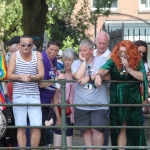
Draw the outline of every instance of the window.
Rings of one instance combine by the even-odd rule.
[[[142,10],[150,10],[150,0],[140,0],[139,9]]]
[[[99,0],[99,4],[101,4],[101,3],[107,7],[104,8],[108,8],[107,5],[109,5],[109,1],[108,2],[103,0]],[[112,3],[111,8],[112,9],[117,9],[117,0],[116,1]],[[95,7],[98,0],[92,0],[92,8],[97,8]],[[107,2],[108,4],[104,4]],[[103,6],[102,5],[102,7],[103,7]]]

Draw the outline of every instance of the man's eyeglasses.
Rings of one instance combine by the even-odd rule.
[[[24,46],[31,47],[32,45],[33,44],[28,44],[24,43],[20,45],[23,47],[26,47]]]
[[[126,56],[127,54],[127,52],[125,51],[118,51],[118,54],[121,55],[122,55],[123,52]]]

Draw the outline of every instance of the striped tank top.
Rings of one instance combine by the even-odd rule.
[[[37,60],[36,51],[32,51],[32,58],[30,62],[27,62],[22,59],[20,55],[20,52],[18,51],[16,51],[16,61],[15,74],[25,74],[36,75],[37,73]],[[16,94],[39,94],[39,89],[38,82],[14,82],[13,85],[13,93]]]

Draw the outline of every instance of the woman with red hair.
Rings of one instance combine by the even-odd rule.
[[[111,74],[111,79],[114,80],[126,81],[128,82],[121,83],[111,83],[110,90],[110,103],[113,104],[140,104],[142,103],[141,99],[140,90],[140,83],[129,82],[127,81],[138,81],[136,80],[144,81],[145,91],[145,98],[148,97],[147,85],[147,78],[143,62],[140,55],[137,51],[137,46],[132,43],[133,42],[127,40],[123,40],[115,46],[112,52],[111,59],[108,60],[101,68],[98,72],[95,79],[95,84],[96,86],[100,86],[102,81],[102,77],[108,73],[109,71]],[[110,125],[113,126],[142,126],[142,108],[140,107],[134,107],[131,106],[127,107],[110,107]],[[146,141],[143,129],[119,129],[115,128],[117,129],[111,129],[111,137],[112,145],[115,146],[146,146]],[[120,149],[118,150],[122,150],[124,149]],[[138,150],[140,150],[139,147]]]

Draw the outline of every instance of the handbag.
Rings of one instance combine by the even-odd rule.
[[[70,115],[72,112],[71,108],[72,107],[68,106],[66,108],[66,116]],[[70,104],[70,100],[69,100],[71,92],[72,85],[70,85],[70,88],[68,100],[66,100],[66,104]],[[58,106],[58,110],[60,117],[61,115],[61,108],[62,107]]]

